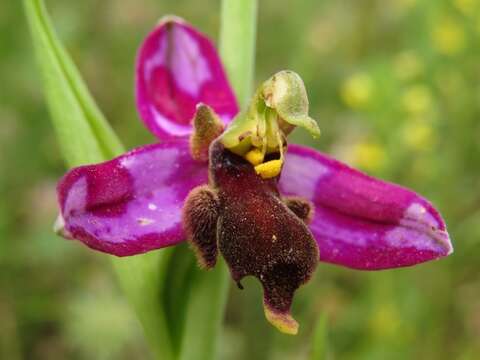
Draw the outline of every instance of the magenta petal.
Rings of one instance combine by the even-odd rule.
[[[238,106],[233,92],[229,84],[220,60],[215,48],[210,40],[187,23],[178,18],[170,17],[160,23],[145,39],[138,53],[136,69],[136,99],[139,112],[142,119],[155,136],[162,140],[188,136],[192,131],[191,121],[198,103],[203,103],[211,106],[226,124],[238,113]]]
[[[371,270],[408,266],[445,256],[453,251],[449,236],[444,222],[437,210],[426,200],[408,189],[370,177],[314,150],[299,146],[291,145],[288,152],[280,183],[281,190],[283,194],[302,196],[312,201],[315,206],[315,214],[310,227],[320,248],[320,260],[353,268]]]
[[[80,240],[92,248],[119,256],[128,256],[175,244],[185,239],[181,224],[181,211],[184,200],[191,189],[201,184],[207,183],[207,170],[206,165],[193,161],[189,153],[188,143],[182,139],[178,141],[140,147],[108,162],[75,168],[68,172],[60,181],[57,188],[62,217],[65,224],[64,234],[68,237]]]

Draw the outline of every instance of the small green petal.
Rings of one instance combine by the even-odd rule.
[[[291,71],[286,70],[276,74],[264,83],[263,88],[263,96],[265,100],[265,104],[270,108],[274,109],[283,120],[292,125],[302,127],[311,133],[314,138],[320,136],[320,130],[315,120],[308,116],[308,111],[309,105],[308,98],[304,84],[299,75]]]
[[[226,148],[238,150],[233,152],[243,155],[248,149],[247,143],[265,151],[278,150],[278,134],[288,135],[296,125],[302,127],[311,133],[313,137],[317,137],[321,134],[317,122],[308,116],[308,99],[304,84],[299,75],[291,71],[281,71],[274,75],[260,86],[254,96],[247,111],[239,114],[222,136],[222,142]]]

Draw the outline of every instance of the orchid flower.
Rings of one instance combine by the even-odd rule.
[[[61,213],[57,225],[58,232],[66,238],[76,239],[93,249],[118,256],[129,256],[189,241],[202,268],[213,268],[220,253],[229,267],[233,280],[241,287],[241,278],[251,275],[257,277],[264,289],[264,306],[266,318],[283,333],[295,334],[299,326],[289,313],[294,293],[298,287],[307,282],[320,261],[363,270],[377,270],[408,266],[447,256],[453,250],[445,224],[437,210],[426,200],[412,191],[366,175],[316,150],[287,143],[287,136],[295,126],[303,127],[315,136],[319,135],[318,125],[308,115],[308,101],[304,84],[298,75],[290,71],[280,71],[258,87],[248,108],[241,112],[214,46],[208,38],[181,19],[170,17],[162,21],[145,39],[139,51],[136,68],[136,98],[139,113],[146,126],[162,142],[137,148],[107,162],[73,168],[58,183],[58,199]]]

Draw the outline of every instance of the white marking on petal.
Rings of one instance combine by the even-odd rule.
[[[336,240],[340,240],[345,243],[360,247],[363,247],[367,245],[367,241],[377,241],[378,236],[378,232],[372,232],[369,239],[366,238],[364,231],[360,230],[356,231],[349,228],[342,228],[334,223],[327,221],[313,221],[310,225],[310,227],[314,233],[319,233],[323,234],[330,239]],[[340,252],[337,248],[335,253]]]
[[[185,91],[193,96],[198,96],[203,84],[211,78],[211,75],[208,64],[197,42],[185,29],[178,27],[174,27],[173,34],[175,45],[175,49],[171,65],[177,81],[177,85]]]
[[[316,160],[290,153],[287,153],[285,162],[280,182],[281,187],[284,193],[299,195],[311,200],[314,199],[315,194],[318,181],[329,172],[328,168],[322,165]]]
[[[154,223],[155,221],[155,220],[147,218],[138,218],[137,220],[138,224],[142,226],[146,226]]]
[[[155,68],[160,66],[164,66],[170,69],[174,75],[176,85],[192,96],[197,97],[202,86],[206,82],[211,78],[211,73],[207,62],[196,40],[184,29],[178,26],[172,27],[170,36],[162,36],[158,44],[157,50],[154,56],[145,61],[144,73],[145,79],[150,79]],[[167,54],[166,51],[171,51],[171,54]],[[174,42],[171,44],[167,43],[170,41]]]
[[[150,110],[153,114],[156,122],[159,127],[163,129],[167,132],[173,135],[179,136],[183,136],[188,135],[192,133],[192,125],[184,125],[178,124],[170,120],[157,111],[156,107],[151,104]]]
[[[119,160],[119,162],[120,166],[124,168],[129,169],[135,160],[136,159],[132,156],[126,156]]]
[[[77,211],[81,211],[85,210],[87,203],[87,182],[85,177],[81,177],[72,185],[65,200],[64,209],[64,215],[68,217],[72,212]]]
[[[155,204],[151,203],[148,204],[148,209],[152,211],[153,211],[157,210],[157,206]]]
[[[53,226],[53,229],[56,234],[63,237],[67,239],[73,239],[72,235],[65,227],[65,222],[63,217],[60,213],[57,217]]]
[[[386,233],[385,239],[390,246],[401,248],[410,247],[414,247],[418,249],[425,250],[438,251],[440,246],[449,253],[453,251],[447,231],[439,230],[439,222],[427,210],[422,204],[416,203],[412,203],[405,211],[403,216],[398,226]]]

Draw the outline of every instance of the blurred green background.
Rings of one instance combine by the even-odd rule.
[[[318,120],[324,136],[314,143],[304,132],[295,133],[295,141],[310,144],[372,174],[408,186],[429,198],[445,216],[456,252],[449,258],[407,269],[378,272],[358,272],[321,263],[313,281],[299,291],[292,312],[302,325],[298,337],[283,337],[264,321],[259,284],[252,280],[245,281],[246,291],[232,288],[221,343],[221,359],[308,359],[318,318],[328,315],[328,359],[480,359],[480,0],[306,0],[302,1],[260,0],[256,76],[257,82],[286,67],[296,71],[305,79],[311,102],[311,115]],[[0,7],[0,359],[118,359],[147,358],[148,352],[140,326],[117,288],[107,257],[52,235],[51,227],[56,215],[55,183],[65,170],[43,98],[42,87],[20,1],[3,1]],[[133,95],[133,70],[136,48],[161,15],[172,13],[182,16],[216,39],[219,25],[219,1],[168,0],[85,0],[80,2],[51,0],[47,3],[58,33],[76,62],[104,113],[128,148],[155,140],[138,122]]]

